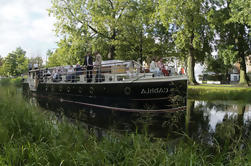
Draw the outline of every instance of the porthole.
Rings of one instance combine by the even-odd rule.
[[[125,95],[130,95],[131,93],[131,88],[129,87],[125,87],[124,90]]]
[[[79,93],[81,94],[83,92],[82,87],[79,87],[78,92]]]
[[[61,86],[59,86],[59,92],[62,92],[63,91],[63,87]]]
[[[70,87],[67,87],[67,91],[68,93],[72,90],[71,89]]]
[[[54,86],[51,86],[51,90],[53,93],[54,89]]]
[[[92,96],[94,93],[94,88],[92,87],[89,88],[89,92]]]

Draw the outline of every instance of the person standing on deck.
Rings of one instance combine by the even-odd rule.
[[[167,70],[165,68],[165,64],[164,66],[163,60],[161,57],[157,63],[157,65],[159,69],[162,73],[164,76],[168,76],[169,74]]]
[[[94,55],[96,56],[96,59],[94,64],[95,64],[97,70],[96,75],[96,80],[94,81],[99,82],[101,82],[101,69],[102,57],[97,51]]]
[[[82,66],[85,66],[87,70],[86,72],[87,82],[92,82],[92,77],[93,63],[93,58],[91,53],[89,53],[85,56],[84,61],[84,65]]]
[[[157,65],[157,63],[154,57],[150,65],[150,72],[154,73],[153,74],[153,77],[158,76],[160,76],[160,71]]]

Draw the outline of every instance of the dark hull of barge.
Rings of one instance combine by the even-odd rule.
[[[132,109],[146,110],[185,109],[187,96],[187,80],[162,81],[163,80],[158,82],[147,82],[125,83],[87,83],[83,84],[79,83],[38,83],[37,91],[33,92],[37,95],[51,97],[62,102],[82,104],[104,108],[111,109],[115,109],[134,110]],[[23,84],[25,90],[29,91],[29,86],[28,82]]]
[[[187,79],[181,79],[179,80],[164,80],[144,82],[112,83],[70,83],[39,83],[36,92],[31,92],[29,89],[29,84],[24,82],[23,86],[24,90],[36,94],[36,95],[50,97],[56,100],[63,102],[73,103],[86,105],[103,108],[120,110],[129,111],[138,110],[136,111],[151,110],[171,110],[173,109],[184,110],[186,106],[187,94]]]

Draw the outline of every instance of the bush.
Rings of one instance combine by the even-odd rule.
[[[22,86],[23,78],[22,77],[18,77],[14,78],[6,77],[8,78],[1,78],[0,81],[0,85],[5,86],[11,85],[18,86],[18,87]]]

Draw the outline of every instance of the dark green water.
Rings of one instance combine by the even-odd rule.
[[[221,137],[225,139],[241,136],[247,137],[250,135],[251,121],[251,104],[232,101],[206,101],[190,100],[188,101],[187,110],[168,113],[131,113],[119,111],[115,111],[87,106],[79,104],[67,103],[45,96],[41,97],[32,95],[28,99],[29,102],[45,109],[45,110],[53,112],[61,119],[64,114],[71,122],[81,122],[86,129],[96,131],[97,135],[100,136],[104,135],[108,131],[114,131],[119,133],[130,132],[147,133],[156,137],[167,137],[175,138],[186,135],[196,140],[209,144],[213,144],[216,137],[220,139]]]

